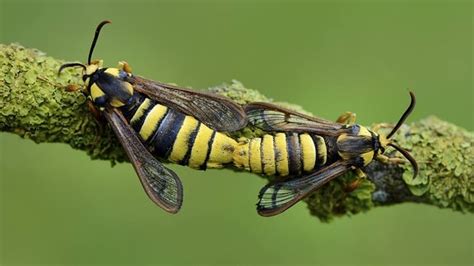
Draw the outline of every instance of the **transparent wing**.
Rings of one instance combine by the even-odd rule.
[[[131,76],[126,79],[134,86],[134,89],[149,96],[149,97],[170,107],[181,111],[186,114],[194,117],[203,123],[218,131],[235,131],[244,127],[248,121],[242,107],[229,99],[215,94],[195,91],[164,83],[153,81],[135,76]]]
[[[303,177],[276,183],[271,183],[262,188],[259,194],[259,200],[257,204],[257,212],[263,216],[273,216],[283,212],[331,180],[347,172],[350,168],[348,162],[338,161],[313,173]]]
[[[103,113],[120,141],[136,171],[143,187],[150,199],[156,204],[168,212],[173,213],[177,213],[182,205],[183,195],[183,190],[181,182],[178,176],[171,170],[167,168],[154,157],[150,153],[141,142],[138,138],[136,134],[123,117],[115,108],[109,108]]]
[[[341,124],[327,120],[302,114],[297,112],[268,103],[257,103],[252,103],[245,106],[245,111],[247,115],[249,123],[254,125],[266,131],[306,132],[315,133],[319,135],[326,135],[333,136],[339,134],[343,127]]]

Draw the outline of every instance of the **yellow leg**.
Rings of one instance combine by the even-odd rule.
[[[105,128],[104,126],[106,121],[101,113],[97,107],[93,104],[92,100],[88,99],[87,99],[86,103],[89,110],[94,118],[94,121],[98,127],[95,136],[93,143],[94,147],[95,146],[99,143],[101,137],[104,133],[105,132]]]
[[[66,91],[69,92],[74,92],[82,89],[81,86],[74,84],[70,84],[66,86]]]
[[[392,128],[394,127],[394,124],[386,123],[378,123],[380,124],[376,124],[373,128],[372,126],[372,130],[373,132],[377,132],[381,129]]]
[[[65,89],[68,92],[75,92],[80,90],[83,91],[83,89],[81,86],[74,84],[70,84],[66,86]],[[37,79],[41,80],[51,85],[52,86],[60,88],[64,88],[63,85],[58,84],[51,81],[47,78],[46,77],[38,76]]]
[[[103,60],[100,60],[96,59],[91,61],[91,65],[98,65],[100,69],[103,65]]]
[[[119,61],[118,66],[118,68],[128,73],[132,73],[132,69],[130,65],[125,61]]]
[[[351,112],[346,112],[341,115],[340,115],[336,121],[337,123],[344,124],[354,124],[356,120],[356,114]]]
[[[363,179],[367,178],[367,174],[360,169],[358,167],[356,170],[355,168],[355,173],[357,176],[357,178],[362,179]]]
[[[354,174],[355,173],[357,177],[350,183],[346,186],[344,190],[349,193],[357,189],[357,188],[363,179],[367,178],[367,174],[360,169],[358,168],[354,170]]]
[[[380,162],[384,163],[385,164],[399,164],[407,162],[404,160],[406,159],[395,157],[389,157],[385,155],[381,154],[378,154],[375,159]]]
[[[103,121],[102,115],[97,107],[93,104],[92,100],[88,99],[87,98],[86,103],[88,108],[95,120],[100,126]]]

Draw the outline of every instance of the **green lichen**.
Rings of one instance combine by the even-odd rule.
[[[308,205],[311,214],[317,217],[324,222],[329,222],[335,217],[346,215],[351,215],[370,210],[374,205],[372,198],[372,194],[375,189],[375,185],[367,179],[362,180],[358,185],[356,189],[352,191],[349,189],[355,180],[355,176],[351,173],[347,173],[325,185],[310,196],[305,201]]]
[[[85,97],[79,92],[67,92],[65,88],[71,84],[81,84],[80,77],[80,71],[72,69],[65,70],[58,78],[57,71],[63,62],[47,56],[43,53],[34,49],[27,49],[17,44],[6,45],[0,44],[0,130],[17,134],[24,138],[31,139],[37,143],[46,142],[60,142],[69,144],[72,148],[84,150],[94,159],[107,159],[113,162],[125,160],[125,155],[115,139],[110,129],[105,129],[98,138],[99,127],[85,105]]]
[[[229,98],[239,104],[243,105],[252,102],[270,102],[273,100],[266,97],[256,90],[251,89],[247,88],[240,82],[236,80],[232,80],[230,84],[226,83],[213,87],[209,88],[209,91]]]
[[[235,102],[242,105],[254,102],[269,102],[285,108],[309,115],[313,115],[311,113],[305,110],[300,106],[295,104],[284,102],[279,101],[275,102],[272,98],[269,98],[259,92],[259,91],[245,87],[241,82],[236,80],[232,80],[231,84],[224,83],[221,85],[209,88],[209,91],[229,98]]]
[[[265,96],[256,90],[247,88],[240,82],[236,80],[232,80],[231,84],[224,83],[218,86],[213,87],[209,88],[209,91],[229,98],[238,104],[243,105],[254,102],[266,102],[273,103],[279,106],[283,107],[299,112],[310,115],[312,114],[304,110],[301,106],[289,103],[283,102],[276,102],[272,99]],[[239,131],[230,133],[232,136],[237,139],[241,137],[250,138],[258,137],[262,136],[266,133],[258,128],[248,125],[247,127]]]
[[[420,171],[419,175],[414,179],[409,165],[404,166],[403,178],[410,190],[414,195],[422,197],[436,205],[443,208],[450,208],[465,212],[474,212],[474,152],[473,148],[474,144],[474,134],[449,123],[443,121],[435,117],[430,117],[411,126],[409,131],[403,131],[397,136],[396,140],[404,147],[411,150],[412,155],[416,158],[423,158],[418,160]]]

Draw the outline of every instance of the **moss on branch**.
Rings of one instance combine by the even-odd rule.
[[[412,179],[412,171],[409,165],[385,165],[375,162],[365,169],[370,178],[362,182],[357,189],[347,193],[344,188],[353,180],[353,174],[348,174],[330,183],[305,200],[312,214],[325,222],[336,216],[353,214],[366,211],[376,206],[388,205],[405,202],[413,202],[429,204],[462,212],[474,212],[474,178],[473,174],[474,156],[474,134],[454,125],[434,117],[430,117],[403,127],[395,136],[400,145],[409,149],[420,165],[420,174],[416,179]],[[84,96],[78,92],[66,92],[68,85],[82,85],[79,70],[67,69],[59,78],[56,71],[63,62],[47,56],[38,50],[25,48],[16,44],[6,45],[0,44],[0,131],[13,133],[36,142],[57,142],[66,143],[75,149],[83,150],[94,159],[109,160],[114,163],[126,161],[126,157],[110,128],[100,132],[97,125],[86,106]],[[241,104],[253,101],[272,101],[257,91],[245,88],[240,82],[233,82],[208,89],[211,91],[226,96]],[[253,136],[262,133],[252,128],[246,128],[236,134],[242,136]],[[304,112],[299,106],[281,103],[288,107]]]

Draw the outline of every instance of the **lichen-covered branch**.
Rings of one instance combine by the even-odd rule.
[[[407,202],[424,203],[463,212],[474,212],[474,178],[473,174],[474,156],[474,134],[454,125],[431,116],[402,128],[395,137],[402,147],[409,149],[420,165],[420,175],[413,180],[410,164],[393,166],[373,162],[366,170],[370,178],[362,182],[355,191],[347,192],[346,188],[353,179],[352,174],[348,174],[328,184],[306,200],[311,213],[326,222],[335,216],[355,214],[379,206]],[[126,161],[125,154],[109,128],[101,131],[85,105],[85,98],[80,92],[66,92],[68,85],[82,85],[79,70],[67,69],[59,78],[56,71],[63,62],[47,56],[38,50],[28,49],[16,44],[6,45],[0,44],[0,131],[13,133],[36,142],[60,142],[69,144],[73,148],[86,151],[93,159],[101,159],[116,162]],[[243,104],[253,101],[271,101],[256,91],[245,88],[240,82],[234,81],[229,84],[221,85],[208,90],[228,97],[239,103]],[[247,128],[235,134],[242,136],[252,136],[260,133],[251,128]],[[284,104],[300,111],[305,111],[297,106]]]

